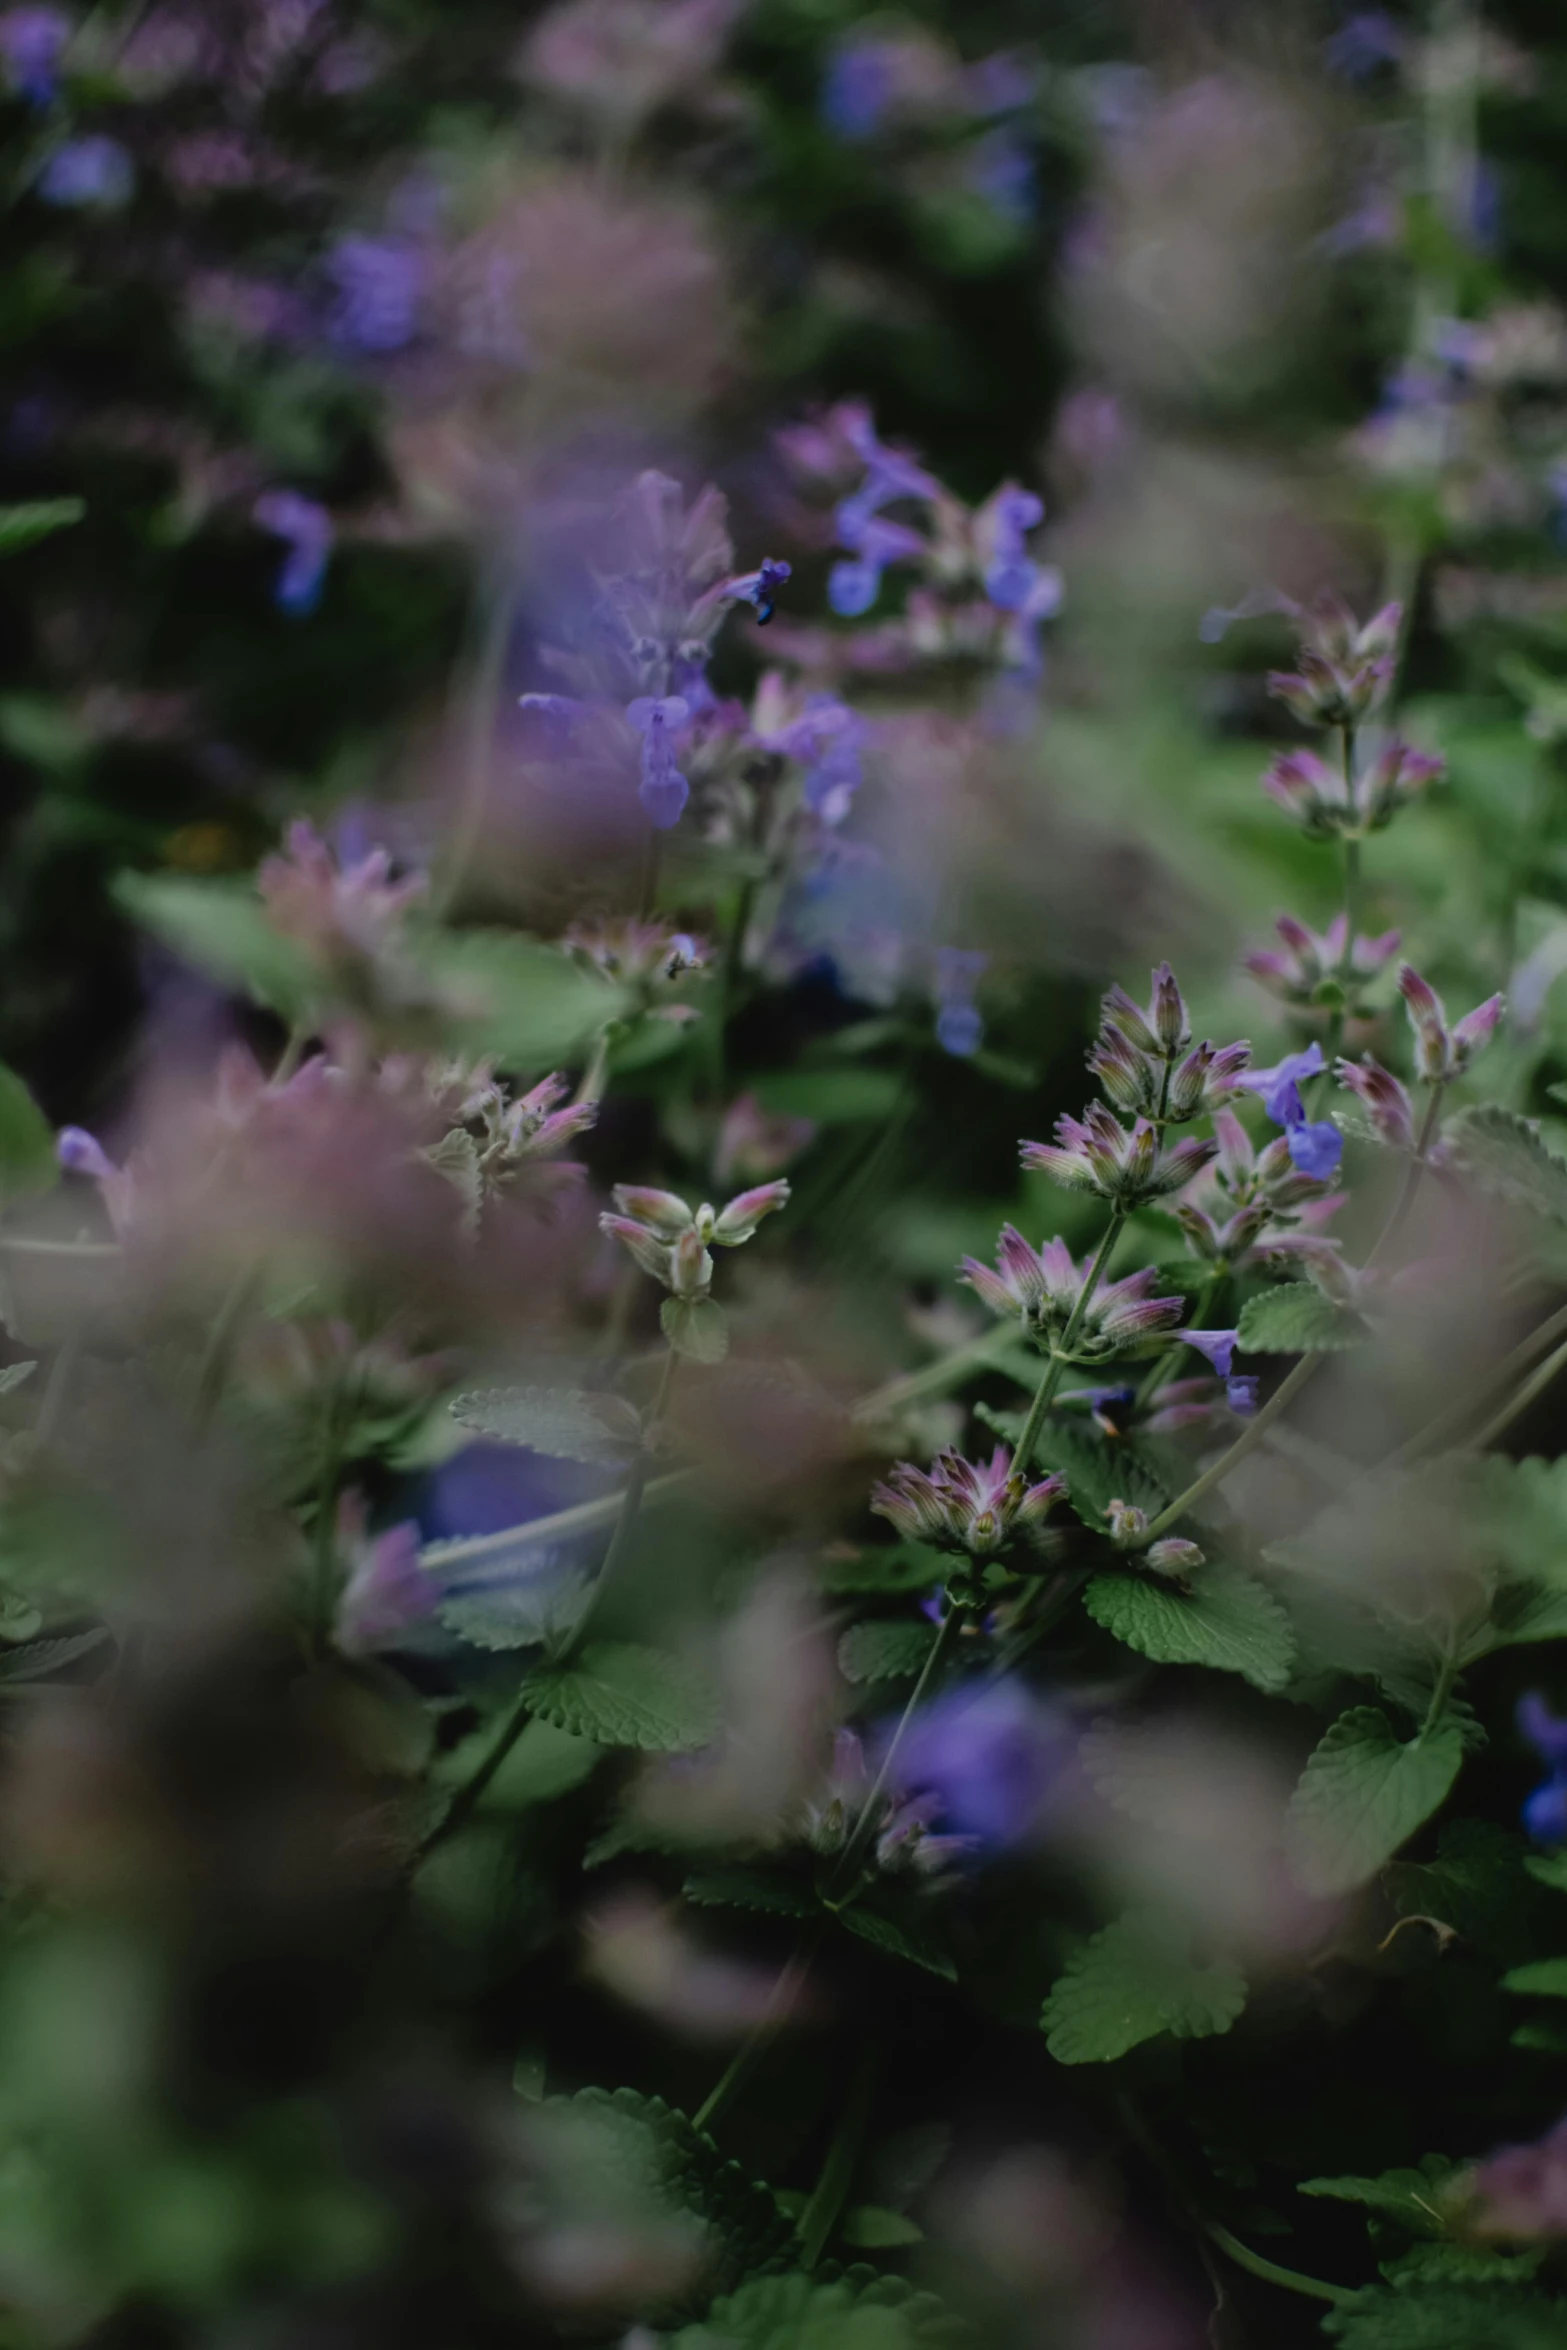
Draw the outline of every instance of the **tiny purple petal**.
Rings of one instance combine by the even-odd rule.
[[[1238,1340],[1238,1330],[1230,1329],[1215,1331],[1183,1330],[1178,1334],[1182,1342],[1204,1356],[1220,1376],[1228,1375]]]

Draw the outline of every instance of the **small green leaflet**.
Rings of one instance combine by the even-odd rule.
[[[451,1414],[463,1425],[497,1441],[527,1448],[549,1456],[590,1463],[617,1464],[623,1462],[639,1440],[640,1422],[634,1409],[621,1398],[571,1389],[516,1387],[475,1391],[458,1395],[450,1405]]]
[[[1437,2239],[1450,2234],[1449,2215],[1442,2202],[1442,2189],[1459,2168],[1449,2157],[1427,2156],[1418,2168],[1398,2168],[1373,2177],[1349,2176],[1316,2178],[1300,2182],[1300,2194],[1358,2204],[1377,2218],[1393,2221],[1414,2237]]]
[[[1550,2249],[1543,2244],[1520,2252],[1503,2252],[1480,2244],[1433,2242],[1417,2244],[1395,2259],[1380,2262],[1383,2279],[1403,2290],[1449,2284],[1528,2283],[1534,2280]]]
[[[529,1721],[485,1791],[482,1807],[485,1812],[513,1812],[557,1798],[583,1782],[603,1759],[603,1749],[589,1740],[573,1736],[543,1720]],[[439,1758],[432,1774],[435,1783],[453,1794],[465,1784],[493,1746],[498,1731],[492,1719]]]
[[[1389,1870],[1388,1889],[1400,1915],[1434,1917],[1450,1925],[1467,1944],[1502,1963],[1520,1960],[1542,1945],[1548,1905],[1527,1874],[1531,1860],[1522,1836],[1491,1821],[1459,1819],[1445,1823],[1439,1834],[1436,1858],[1422,1863],[1397,1863]]]
[[[1524,1964],[1509,1971],[1503,1978],[1503,1987],[1513,1992],[1567,1999],[1567,1958],[1553,1957]]]
[[[1147,1464],[1129,1452],[1125,1444],[1098,1438],[1069,1423],[1058,1421],[1045,1427],[1035,1457],[1036,1473],[1055,1472],[1067,1477],[1070,1503],[1083,1522],[1102,1531],[1106,1527],[1108,1502],[1115,1498],[1142,1508],[1152,1517],[1171,1498],[1165,1486]]]
[[[712,1705],[687,1669],[665,1654],[630,1642],[590,1644],[576,1665],[541,1667],[527,1676],[521,1692],[534,1715],[599,1744],[666,1753],[700,1747],[714,1735],[715,1723]]]
[[[288,1021],[307,1016],[320,995],[320,984],[302,948],[271,926],[257,893],[249,882],[124,873],[115,882],[114,895],[130,916],[186,962],[232,989],[244,992]]]
[[[938,2300],[895,2276],[883,2276],[867,2267],[856,2267],[831,2282],[805,2271],[752,2280],[713,2307],[706,2322],[686,2328],[670,2338],[666,2350],[954,2350],[963,2333]]]
[[[1567,1165],[1546,1148],[1533,1122],[1495,1104],[1467,1110],[1451,1127],[1449,1138],[1456,1163],[1478,1187],[1552,1222],[1567,1224]]]
[[[1567,1893],[1567,1852],[1557,1852],[1546,1855],[1531,1854],[1526,1857],[1524,1865],[1532,1877],[1553,1890]]]
[[[1295,1642],[1288,1614],[1258,1580],[1225,1562],[1211,1562],[1198,1571],[1195,1587],[1189,1594],[1132,1568],[1107,1570],[1095,1576],[1083,1593],[1087,1614],[1109,1632],[1155,1662],[1203,1665],[1239,1673],[1261,1689],[1276,1690],[1286,1685],[1294,1668]]]
[[[722,1308],[711,1298],[688,1299],[667,1296],[660,1306],[660,1322],[664,1335],[674,1352],[699,1363],[715,1365],[724,1361],[728,1352],[729,1336],[727,1319]]]
[[[0,557],[14,554],[80,521],[86,512],[85,502],[76,496],[61,499],[0,506]]]
[[[856,1936],[884,1952],[951,1981],[957,1981],[956,1965],[917,1899],[894,1907],[893,1899],[884,1888],[850,1904],[838,1912],[838,1922]]]
[[[1363,1707],[1345,1713],[1332,1725],[1311,1756],[1289,1806],[1292,1862],[1305,1889],[1324,1896],[1347,1891],[1372,1877],[1444,1800],[1458,1775],[1465,1747],[1461,1730],[1453,1721],[1442,1720],[1430,1732],[1404,1744],[1380,1709]]]
[[[1148,1912],[1133,1912],[1101,1930],[1075,1954],[1047,1997],[1041,2019],[1050,2053],[1063,2064],[1113,2061],[1141,2043],[1167,2033],[1179,2038],[1205,2038],[1229,2031],[1244,2006],[1247,1985],[1239,1970],[1223,1959],[1203,1966],[1193,1960],[1186,1928]]]
[[[548,1551],[532,1562],[544,1569],[529,1579],[509,1583],[499,1578],[492,1584],[446,1598],[439,1607],[439,1618],[444,1627],[473,1646],[496,1652],[512,1651],[563,1637],[580,1618],[592,1587],[586,1574],[547,1571]]]
[[[871,1620],[849,1627],[838,1644],[838,1664],[846,1679],[854,1683],[914,1678],[926,1663],[936,1633],[927,1623]]]
[[[549,1069],[587,1047],[609,1022],[623,1017],[633,1006],[630,992],[577,965],[557,949],[514,933],[480,929],[451,932],[425,924],[409,926],[410,952],[451,1008],[468,1048],[515,1070]]]
[[[0,1206],[45,1193],[55,1185],[59,1173],[54,1131],[20,1077],[0,1063]]]
[[[836,2240],[859,2249],[884,2250],[911,2245],[924,2240],[924,2231],[904,2214],[877,2205],[863,2204],[850,2207],[835,2234]]]
[[[1417,2288],[1373,2288],[1327,2316],[1323,2328],[1346,2350],[1561,2350],[1567,2335],[1567,2303],[1508,2286],[1466,2288],[1455,2286],[1424,2290]]]
[[[809,1886],[775,1871],[756,1867],[734,1866],[700,1871],[687,1878],[683,1888],[685,1899],[699,1906],[730,1907],[766,1914],[807,1917],[819,1914],[819,1905]]]
[[[1249,1300],[1240,1314],[1238,1325],[1240,1348],[1247,1353],[1293,1353],[1338,1351],[1361,1343],[1370,1333],[1362,1317],[1335,1303],[1311,1282],[1295,1282],[1267,1290]]]

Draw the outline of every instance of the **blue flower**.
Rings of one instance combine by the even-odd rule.
[[[846,44],[835,53],[824,80],[819,103],[821,119],[839,138],[856,143],[876,135],[898,90],[896,52],[885,42],[870,40]]]
[[[971,1057],[982,1044],[986,1026],[973,998],[989,959],[985,953],[943,948],[937,952],[937,1002],[936,1037],[943,1049],[955,1057]]]
[[[1260,1380],[1254,1375],[1232,1375],[1226,1382],[1226,1399],[1231,1410],[1239,1416],[1249,1417],[1256,1411],[1260,1389]]]
[[[68,208],[119,208],[130,198],[134,184],[134,166],[127,150],[115,139],[96,133],[66,142],[51,155],[38,180],[38,194],[48,204]]]
[[[13,8],[0,17],[0,49],[14,93],[31,107],[42,109],[52,104],[58,92],[58,67],[72,30],[69,20],[59,11],[47,6]]]
[[[883,571],[889,562],[915,558],[926,553],[925,543],[916,532],[903,525],[850,511],[853,501],[845,501],[838,514],[839,543],[852,549],[852,559],[835,563],[828,577],[828,599],[832,609],[842,617],[857,618],[869,610],[879,596]]]
[[[1542,1843],[1556,1844],[1567,1843],[1567,1722],[1556,1716],[1539,1692],[1529,1692],[1519,1702],[1516,1714],[1517,1728],[1548,1768],[1548,1777],[1528,1798],[1522,1810],[1523,1822],[1529,1834]]]
[[[679,820],[689,798],[689,781],[676,765],[672,736],[690,715],[688,704],[680,695],[660,698],[640,697],[627,706],[626,719],[643,737],[639,798],[653,825],[660,830],[672,828]]]
[[[936,1798],[944,1828],[994,1850],[1018,1843],[1036,1828],[1072,1752],[1069,1730],[1013,1678],[952,1691],[916,1713],[900,1746],[896,1776],[903,1790]]]
[[[792,566],[785,560],[767,558],[757,570],[730,580],[722,592],[731,599],[750,603],[756,610],[759,625],[765,625],[774,616],[776,592],[792,575]]]
[[[1260,1093],[1269,1119],[1285,1128],[1290,1156],[1297,1169],[1315,1181],[1331,1180],[1342,1158],[1342,1137],[1332,1121],[1309,1122],[1299,1088],[1302,1080],[1319,1074],[1326,1067],[1320,1044],[1315,1041],[1306,1050],[1287,1056],[1271,1068],[1250,1071],[1236,1080],[1240,1086]]]
[[[972,190],[1013,227],[1026,227],[1033,219],[1037,204],[1037,181],[1034,158],[1014,129],[999,127],[984,134],[971,150],[965,175]]]
[[[1213,1331],[1182,1330],[1176,1333],[1182,1342],[1204,1356],[1218,1375],[1228,1377],[1238,1342],[1238,1330],[1230,1329]]]
[[[1315,1181],[1330,1181],[1336,1173],[1342,1157],[1343,1142],[1341,1134],[1331,1121],[1309,1122],[1303,1117],[1286,1123],[1288,1149],[1291,1159],[1300,1172]]]
[[[351,235],[340,239],[328,257],[327,268],[338,290],[332,326],[341,341],[366,354],[385,354],[404,349],[415,337],[424,263],[416,249],[405,240]]]
[[[293,617],[308,617],[320,603],[335,534],[330,515],[319,503],[292,490],[276,490],[263,493],[252,510],[257,525],[283,540],[288,550],[277,578],[274,596],[280,608]]]

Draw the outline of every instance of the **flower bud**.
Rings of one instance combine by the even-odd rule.
[[[1166,962],[1158,966],[1153,975],[1153,992],[1152,1007],[1155,1028],[1166,1058],[1172,1059],[1190,1043],[1191,1031],[1184,1000],[1170,965]]]
[[[1145,1554],[1147,1564],[1158,1574],[1174,1579],[1183,1579],[1205,1564],[1205,1554],[1195,1542],[1179,1537],[1161,1538],[1150,1546]]]
[[[1107,1502],[1105,1513],[1111,1540],[1120,1548],[1132,1548],[1138,1546],[1147,1532],[1149,1521],[1145,1510],[1117,1498],[1112,1498]]]
[[[737,1246],[750,1239],[765,1216],[783,1209],[790,1197],[790,1186],[787,1180],[779,1179],[738,1194],[729,1200],[713,1222],[710,1237],[720,1246]]]

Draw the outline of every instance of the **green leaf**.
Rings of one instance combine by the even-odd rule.
[[[1502,2252],[1479,2244],[1442,2242],[1417,2244],[1397,2258],[1379,2263],[1384,2280],[1402,2290],[1449,2284],[1531,2283],[1546,2260],[1549,2248],[1543,2245],[1516,2252]]]
[[[876,2205],[862,2204],[851,2207],[845,2214],[837,2232],[837,2240],[859,2249],[885,2250],[907,2246],[924,2241],[924,2231],[904,2214]]]
[[[1441,2188],[1460,2168],[1449,2157],[1427,2156],[1419,2167],[1396,2168],[1375,2176],[1318,2177],[1301,2182],[1298,2192],[1308,2196],[1358,2204],[1378,2218],[1394,2221],[1409,2234],[1421,2238],[1439,2239],[1451,2234],[1450,2213],[1442,2202]]]
[[[1455,1163],[1480,1188],[1555,1223],[1567,1223],[1567,1164],[1548,1150],[1533,1122],[1495,1104],[1467,1110],[1449,1129],[1449,1141]]]
[[[876,1068],[801,1068],[765,1075],[757,1079],[754,1090],[763,1110],[771,1114],[808,1118],[821,1125],[886,1119],[896,1107],[902,1093],[902,1081],[897,1074]]]
[[[1288,1614],[1259,1581],[1228,1563],[1215,1561],[1198,1570],[1194,1589],[1187,1593],[1146,1573],[1128,1569],[1106,1570],[1095,1576],[1084,1592],[1084,1607],[1093,1620],[1141,1654],[1161,1663],[1202,1665],[1239,1673],[1261,1689],[1275,1690],[1287,1685],[1294,1667],[1295,1641]]]
[[[892,1596],[927,1591],[943,1582],[949,1570],[949,1560],[944,1553],[916,1542],[907,1541],[842,1551],[835,1547],[823,1553],[816,1575],[821,1590],[831,1594],[881,1594]]]
[[[1454,1820],[1442,1826],[1435,1859],[1424,1863],[1398,1863],[1389,1871],[1388,1889],[1401,1916],[1438,1917],[1474,1948],[1501,1961],[1523,1956],[1538,1941],[1545,1905],[1526,1871],[1529,1856],[1522,1837],[1492,1821]]]
[[[1541,2053],[1554,2058],[1567,2057],[1567,2022],[1548,2011],[1523,2023],[1510,2034],[1511,2045],[1519,2048]]]
[[[101,1626],[78,1634],[28,1641],[0,1652],[0,1683],[37,1683],[56,1675],[86,1656],[110,1645],[110,1634]]]
[[[1530,1854],[1525,1858],[1524,1866],[1532,1877],[1553,1890],[1567,1893],[1567,1852],[1557,1852],[1546,1855]]]
[[[820,1907],[809,1887],[776,1871],[738,1866],[696,1872],[686,1879],[683,1889],[685,1898],[698,1906],[729,1907],[760,1913],[804,1918],[817,1915]]]
[[[639,1440],[640,1422],[634,1409],[620,1398],[570,1389],[522,1387],[474,1391],[458,1395],[449,1406],[455,1420],[489,1438],[555,1457],[591,1463],[618,1464],[624,1462]]]
[[[1104,1928],[1072,1957],[1044,2003],[1041,2021],[1051,2055],[1064,2064],[1112,2061],[1142,2043],[1167,2033],[1177,2038],[1204,2038],[1228,2032],[1243,2008],[1247,1984],[1238,1969],[1223,1959],[1203,1966],[1193,1960],[1187,1930],[1149,1912],[1133,1912]]]
[[[1344,1350],[1361,1342],[1370,1334],[1363,1318],[1331,1300],[1311,1282],[1294,1282],[1265,1291],[1251,1298],[1243,1308],[1238,1321],[1239,1345],[1247,1353],[1294,1353]]]
[[[39,1366],[34,1359],[15,1364],[0,1370],[0,1397],[14,1392],[29,1380]]]
[[[603,1748],[587,1739],[569,1734],[544,1720],[532,1720],[526,1726],[484,1792],[480,1809],[486,1813],[511,1813],[552,1800],[581,1784],[603,1760]],[[465,1784],[493,1746],[498,1726],[492,1719],[439,1758],[431,1774],[433,1783],[454,1793]]]
[[[1108,1527],[1108,1503],[1116,1498],[1145,1510],[1150,1517],[1158,1514],[1170,1497],[1168,1489],[1147,1464],[1129,1452],[1124,1443],[1101,1438],[1060,1419],[1047,1423],[1035,1452],[1035,1471],[1061,1473],[1067,1478],[1071,1505],[1083,1522],[1101,1531]],[[1012,1442],[1021,1429],[1022,1415],[1014,1415]]]
[[[1556,1957],[1530,1962],[1512,1969],[1502,1979],[1503,1988],[1515,1992],[1567,1999],[1567,1958]]]
[[[687,1299],[666,1297],[660,1308],[661,1327],[670,1346],[678,1354],[703,1364],[716,1365],[726,1359],[729,1343],[728,1323],[722,1308],[711,1298]]]
[[[889,1955],[953,1982],[957,1980],[957,1966],[916,1896],[901,1904],[887,1888],[878,1888],[837,1912],[839,1923],[854,1935]]]
[[[929,1624],[873,1620],[853,1625],[843,1634],[838,1647],[838,1664],[846,1679],[854,1683],[912,1678],[918,1675],[927,1660],[935,1634]]]
[[[545,2117],[560,2115],[590,2125],[594,2133],[591,2168],[613,2188],[618,2173],[634,2194],[650,2192],[665,2207],[701,2222],[709,2257],[702,2274],[706,2290],[730,2291],[745,2278],[755,2280],[786,2267],[797,2255],[793,2226],[766,2185],[753,2181],[683,2114],[656,2098],[644,2098],[625,2088],[611,2092],[590,2088],[569,2099],[545,2099],[536,2110]]]
[[[450,932],[416,924],[409,934],[419,963],[451,1007],[451,1016],[469,1050],[497,1060],[506,1068],[525,1071],[553,1066],[588,1046],[607,1023],[623,1016],[632,1006],[629,992],[582,968],[557,949],[513,933],[481,930]]]
[[[684,1667],[662,1652],[629,1643],[590,1644],[576,1665],[543,1667],[528,1675],[522,1689],[532,1713],[600,1744],[671,1753],[699,1747],[713,1736],[715,1725],[712,1704]]]
[[[229,987],[245,993],[290,1021],[306,1016],[321,996],[320,982],[303,950],[272,927],[251,884],[241,881],[123,873],[115,882],[114,895],[131,917],[191,965]]]
[[[1347,2350],[1560,2350],[1567,2335],[1567,2303],[1504,2286],[1464,2288],[1457,2285],[1432,2289],[1372,2288],[1323,2320],[1325,2330]]]
[[[1457,1777],[1464,1754],[1462,1731],[1449,1720],[1408,1744],[1401,1742],[1380,1709],[1361,1707],[1345,1713],[1329,1729],[1309,1759],[1289,1807],[1294,1864],[1306,1889],[1325,1895],[1346,1891],[1372,1877],[1445,1799]]]
[[[584,1572],[551,1573],[543,1566],[550,1553],[540,1552],[532,1563],[540,1569],[531,1579],[509,1583],[499,1577],[491,1585],[446,1598],[439,1607],[439,1619],[445,1628],[471,1645],[494,1652],[509,1652],[563,1637],[581,1617],[592,1584]],[[439,1548],[422,1554],[426,1562],[439,1555]]]
[[[805,2271],[750,2281],[737,2292],[715,2303],[706,2321],[673,2335],[666,2350],[952,2350],[962,2331],[934,2296],[917,2290],[901,2278],[881,2275],[867,2268],[853,2268],[831,2282]]]
[[[55,1133],[20,1077],[0,1063],[0,1207],[48,1192],[59,1178]]]
[[[86,512],[85,502],[76,496],[62,499],[0,506],[0,556],[14,554],[80,521]]]

